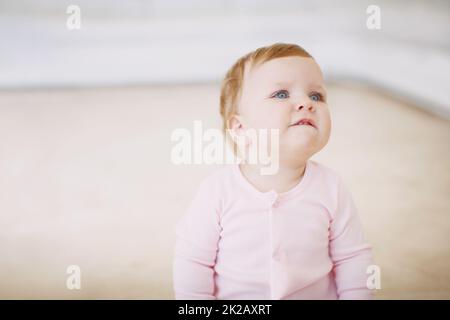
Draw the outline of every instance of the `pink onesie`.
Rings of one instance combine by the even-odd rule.
[[[371,247],[365,240],[362,227],[351,194],[337,174],[327,167],[313,160],[308,160],[303,177],[295,187],[284,193],[278,194],[274,191],[260,192],[243,176],[238,165],[229,165],[215,172],[204,179],[188,209],[177,224],[175,254],[173,265],[173,282],[176,299],[372,299],[372,291],[367,288],[367,267],[372,264]]]

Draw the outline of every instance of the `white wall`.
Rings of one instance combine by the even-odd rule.
[[[450,26],[450,4],[446,1],[376,1],[381,9],[381,30],[369,30],[366,26],[367,8],[371,1],[300,1],[287,0],[281,1],[209,1],[203,0],[187,1],[98,1],[22,1],[2,0],[0,6],[0,88],[47,87],[76,87],[137,84],[209,82],[219,81],[229,66],[241,55],[260,46],[276,42],[294,42],[303,46],[317,58],[329,80],[348,80],[364,82],[383,89],[426,109],[450,116],[450,96],[448,88],[450,81],[450,56],[449,52]],[[81,11],[81,30],[68,30],[66,24],[68,4],[79,4]]]

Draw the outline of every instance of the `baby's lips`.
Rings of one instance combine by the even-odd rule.
[[[305,124],[313,126],[315,128],[317,128],[316,125],[312,119],[306,118],[302,118],[304,119],[301,119],[295,122],[293,125],[305,125]]]

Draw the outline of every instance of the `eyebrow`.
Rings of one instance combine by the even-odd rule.
[[[291,82],[276,82],[275,85],[283,86],[290,85],[293,83]]]
[[[325,86],[324,88],[322,85],[318,85],[317,87],[317,85],[313,85],[312,87],[311,85],[311,88],[319,90],[323,90],[321,91],[326,92]]]
[[[311,85],[310,87],[314,89],[321,90],[325,92],[326,92],[326,89],[321,85]],[[294,82],[276,82],[275,85],[278,86],[288,86],[292,84]]]

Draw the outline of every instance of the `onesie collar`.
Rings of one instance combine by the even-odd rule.
[[[305,188],[309,180],[310,180],[311,172],[313,169],[313,164],[311,160],[307,160],[304,173],[303,175],[294,187],[287,191],[282,193],[277,193],[274,189],[266,192],[262,192],[255,188],[247,179],[243,174],[240,169],[238,164],[233,164],[233,171],[240,185],[246,189],[260,198],[264,199],[272,204],[276,202],[279,202],[287,200],[300,194]]]

